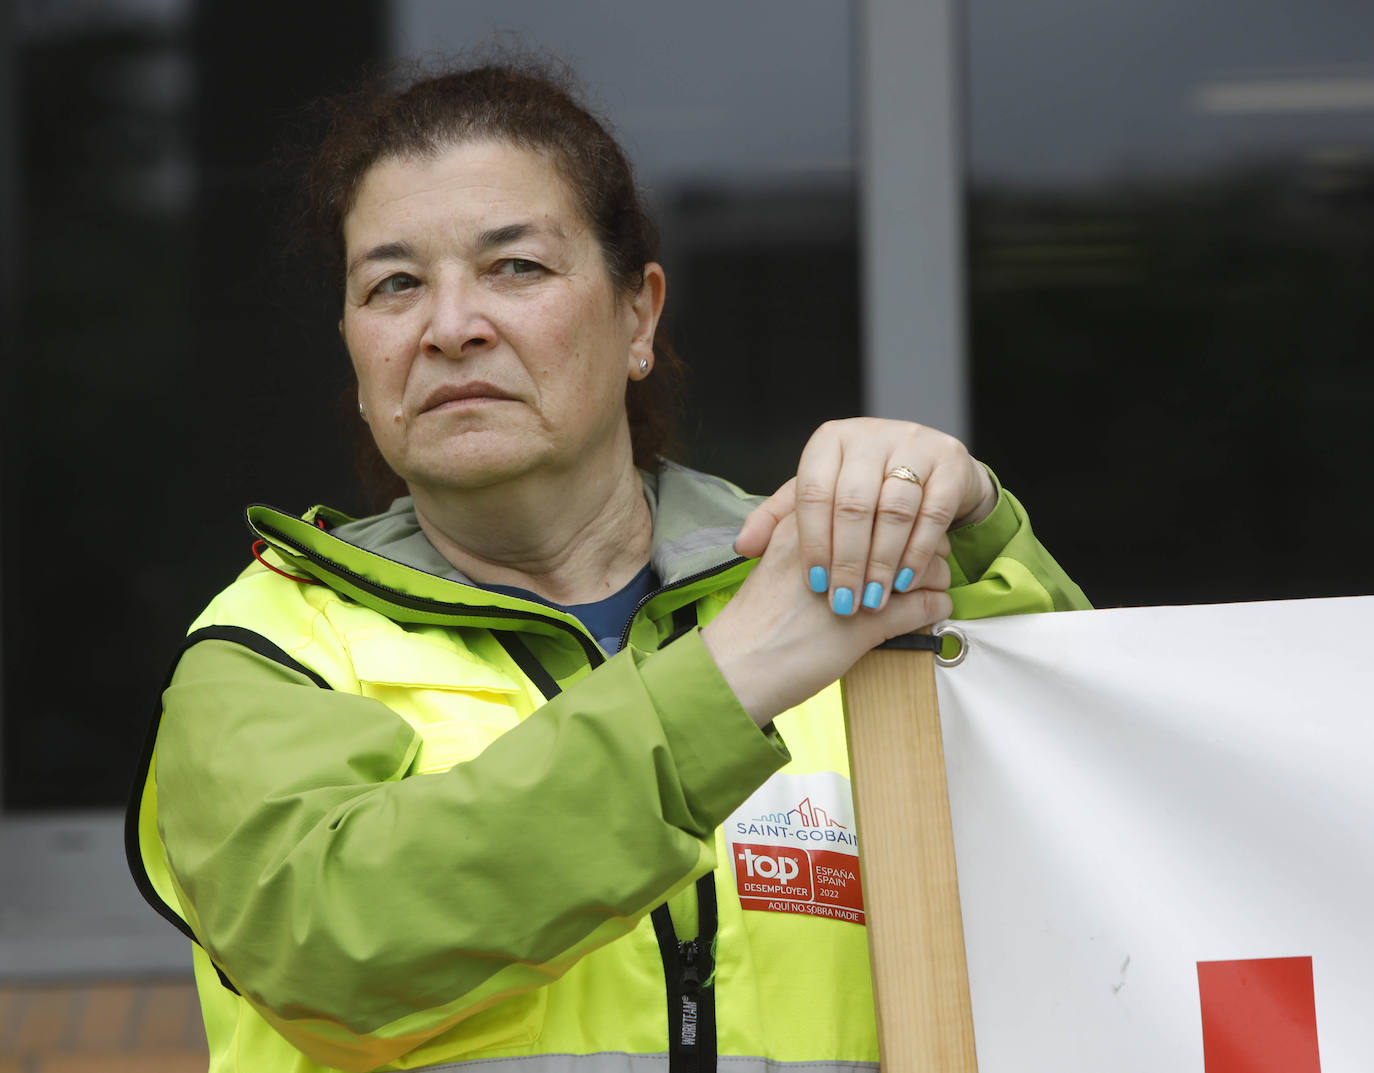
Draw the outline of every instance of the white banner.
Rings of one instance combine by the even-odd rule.
[[[1317,1073],[1367,1073],[1374,1068],[1374,740],[1374,596],[1345,599],[1065,613],[954,623],[969,639],[965,662],[938,672],[980,1073]]]

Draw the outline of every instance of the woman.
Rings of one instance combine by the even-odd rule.
[[[312,179],[318,219],[339,245],[343,335],[358,378],[360,412],[409,494],[381,515],[355,521],[321,507],[300,518],[253,506],[248,521],[269,550],[200,615],[170,679],[143,796],[131,816],[133,870],[153,903],[192,938],[214,1070],[426,1068],[482,1059],[522,1060],[533,1067],[637,1068],[671,1054],[670,1070],[712,1068],[718,1056],[848,1068],[877,1058],[845,760],[837,678],[876,643],[943,618],[1085,605],[1080,594],[1033,538],[1023,511],[953,439],[908,423],[851,420],[822,427],[808,444],[795,479],[762,505],[723,482],[647,456],[645,387],[666,355],[654,338],[667,287],[622,153],[601,127],[545,76],[494,66],[428,79],[347,109],[321,150]],[[814,835],[825,847],[789,847],[796,834]]]

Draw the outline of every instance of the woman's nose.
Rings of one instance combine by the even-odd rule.
[[[453,280],[434,284],[429,311],[429,317],[420,344],[427,353],[454,358],[468,355],[494,344],[498,335],[485,307],[488,296],[479,282]]]

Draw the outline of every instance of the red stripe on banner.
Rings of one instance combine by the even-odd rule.
[[[1197,962],[1201,1010],[1205,1073],[1320,1073],[1311,957],[1279,958]]]

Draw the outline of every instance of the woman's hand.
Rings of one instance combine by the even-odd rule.
[[[886,607],[891,592],[908,593],[923,578],[934,556],[949,553],[944,534],[952,527],[983,520],[996,504],[996,488],[985,470],[956,438],[919,424],[871,418],[827,422],[812,435],[802,454],[797,474],[748,517],[734,546],[742,556],[759,556],[768,547],[781,520],[795,512],[799,533],[802,582],[814,593],[824,593],[833,612],[846,616],[861,608],[876,612]],[[888,474],[903,466],[920,478],[920,484]]]
[[[729,604],[701,632],[702,639],[739,701],[760,726],[838,679],[864,654],[888,638],[909,633],[949,616],[953,606],[947,591],[951,576],[947,560],[937,555],[929,558],[923,574],[906,594],[870,614],[841,617],[833,614],[827,603],[797,581],[803,566],[796,516],[789,514],[774,526],[764,556]]]

